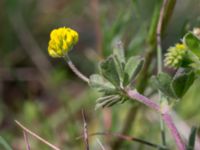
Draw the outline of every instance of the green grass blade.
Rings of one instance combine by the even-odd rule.
[[[5,149],[6,150],[12,150],[12,149],[9,145],[5,140],[4,138],[0,136],[0,145],[2,145]]]

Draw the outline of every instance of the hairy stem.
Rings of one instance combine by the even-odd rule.
[[[162,117],[165,123],[171,131],[172,134],[176,142],[177,146],[179,149],[180,150],[185,150],[185,147],[178,131],[174,124],[172,119],[170,115],[168,113],[164,113],[163,115],[162,113]]]
[[[160,112],[160,108],[159,104],[158,104],[152,100],[140,94],[135,90],[127,90],[127,92],[128,96],[132,99],[134,99],[141,103],[142,103],[151,108],[159,112]]]
[[[158,104],[154,101],[142,95],[135,90],[126,90],[127,94],[131,100],[136,100],[141,103],[142,103],[147,106],[150,107],[150,108],[155,110],[161,114],[162,114],[162,118],[167,126],[170,130],[173,137],[176,143],[178,150],[185,150],[185,146],[183,142],[182,141],[181,137],[172,120],[170,115],[169,114],[169,110],[167,109],[161,109],[159,105],[160,104]]]
[[[63,57],[72,71],[81,79],[86,82],[89,83],[89,79],[78,70],[75,66],[71,60],[68,55],[64,55],[64,57]]]

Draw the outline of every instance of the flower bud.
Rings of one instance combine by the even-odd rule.
[[[167,50],[169,51],[165,54],[165,61],[164,59],[165,66],[170,66],[168,67],[176,68],[180,67],[181,64],[183,60],[184,55],[185,56],[187,48],[186,47],[184,44],[177,44],[173,47],[171,47]]]

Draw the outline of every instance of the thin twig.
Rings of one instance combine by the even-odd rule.
[[[89,150],[89,144],[88,135],[87,128],[87,124],[84,112],[84,110],[82,110],[82,115],[84,126],[83,132],[85,144],[85,149],[88,150]]]
[[[97,142],[101,148],[102,150],[106,150],[103,145],[99,139],[100,138],[95,139],[97,140]]]
[[[157,49],[161,51],[161,34],[162,28],[163,20],[165,9],[166,5],[167,7],[168,0],[163,0],[163,3],[160,11],[160,15],[159,18],[156,32],[157,38]],[[161,72],[162,70],[162,64],[159,64],[158,69],[159,71],[157,72]],[[160,58],[161,60],[162,63],[162,58]],[[161,54],[160,56],[162,56]]]
[[[161,38],[161,34],[163,21],[165,9],[167,5],[168,1],[169,0],[163,0],[163,1],[160,12],[157,28],[156,32],[157,38],[157,60],[158,64],[157,62],[158,65],[157,66],[158,74],[162,72],[162,64],[163,66],[162,59],[162,53]],[[166,145],[166,141],[165,132],[164,123],[162,119],[162,116],[160,116],[160,121],[161,137],[163,145]],[[162,95],[163,94],[159,91],[158,90],[159,98],[160,103],[161,103]]]
[[[30,150],[30,146],[27,133],[25,133],[27,132],[23,130],[24,139],[26,144],[26,150]]]
[[[89,134],[89,136],[101,135],[112,136],[128,141],[133,141],[141,143],[147,145],[151,147],[164,149],[168,149],[164,146],[160,145],[147,141],[137,138],[130,136],[120,134],[107,132],[97,132]],[[83,137],[84,136],[81,136],[79,137],[76,138],[79,139]]]
[[[63,56],[65,57],[63,57],[72,71],[81,79],[86,82],[89,83],[89,79],[78,70],[73,63],[67,54],[65,55]]]
[[[50,147],[55,150],[61,150],[59,148],[45,140],[33,132],[31,131],[20,123],[19,121],[15,120],[15,123],[19,126],[26,132],[30,134],[36,138]]]

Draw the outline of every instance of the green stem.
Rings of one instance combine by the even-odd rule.
[[[161,46],[157,46],[157,56],[158,64],[157,69],[158,67],[158,73],[161,73],[162,71],[162,51]],[[160,124],[161,134],[162,144],[166,146],[166,140],[165,129],[164,122],[161,115],[160,114],[160,118],[159,121],[160,119]],[[158,92],[159,96],[159,102],[161,105],[162,99],[162,94],[159,90]]]
[[[161,135],[162,143],[165,147],[166,145],[166,140],[165,129],[164,122],[161,115],[159,116],[160,118],[159,117],[160,123]],[[161,105],[161,98],[162,96],[159,90],[159,95],[160,103]]]
[[[158,73],[161,73],[162,71],[162,50],[160,46],[157,46],[157,56],[158,66],[157,64]]]
[[[160,14],[158,22],[156,34],[157,36],[157,63],[158,61],[157,66],[158,74],[162,72],[162,53],[161,38],[162,27],[164,15],[165,10],[167,6],[168,0],[163,0],[163,3],[161,7]],[[165,130],[164,124],[161,114],[160,117],[160,121],[161,137],[163,145],[167,146],[166,145]],[[159,90],[158,95],[159,93],[159,101],[161,105],[162,94]]]

